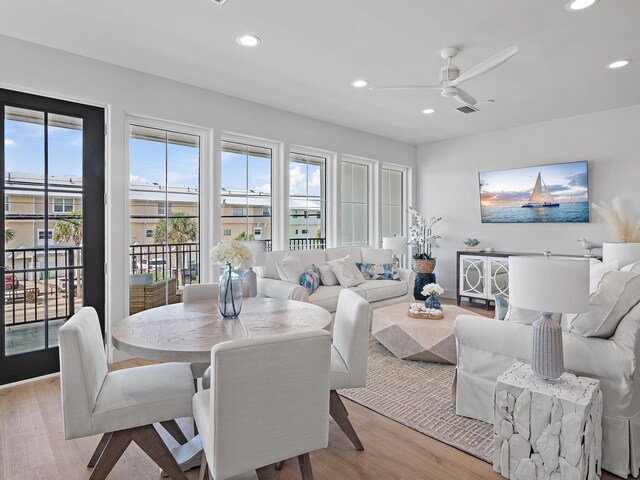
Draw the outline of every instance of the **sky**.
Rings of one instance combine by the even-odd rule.
[[[199,187],[199,147],[171,144],[166,145],[162,142],[134,138],[130,139],[130,180],[147,183],[156,183],[160,185]],[[5,120],[5,133],[6,171],[44,174],[44,126],[21,121]],[[265,193],[271,193],[271,159],[242,153],[222,151],[222,188],[246,190],[247,189]],[[82,131],[67,128],[49,127],[49,174],[82,176]],[[293,161],[290,164],[290,195],[321,196],[321,166]]]
[[[577,202],[588,201],[588,188],[587,161],[583,161],[532,167],[484,172],[479,173],[480,178],[481,200],[483,205],[496,205],[519,204],[527,202],[534,188],[538,173],[541,173],[542,179],[546,184],[554,197],[559,203],[568,202],[573,198]]]

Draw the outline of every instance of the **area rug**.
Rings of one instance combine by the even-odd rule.
[[[492,462],[493,454],[493,426],[487,423],[455,415],[455,409],[451,401],[451,388],[456,366],[434,363],[403,360],[396,357],[371,336],[369,346],[369,350],[366,388],[340,390],[340,395],[426,435],[488,462]]]

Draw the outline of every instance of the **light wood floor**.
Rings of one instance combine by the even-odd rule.
[[[329,448],[310,454],[316,480],[358,479],[369,480],[454,479],[502,479],[492,469],[491,465],[419,433],[350,401],[345,400],[352,422],[365,446],[365,451],[357,452],[332,420],[330,428]],[[0,389],[0,480],[65,480],[88,479],[91,472],[85,466],[99,440],[99,436],[69,441],[64,440],[61,414],[59,381],[56,376],[24,384]],[[159,468],[133,443],[110,475],[108,479],[141,480],[158,478]],[[260,469],[257,474],[261,480],[298,480],[300,476],[296,460],[290,460],[280,473],[270,466]],[[149,363],[133,360],[113,365],[114,370]],[[198,470],[194,470],[188,473],[190,480],[198,478]],[[485,314],[484,308],[474,309],[463,303],[463,307]],[[188,431],[190,422],[185,420],[180,423]],[[604,479],[612,480],[618,478],[605,473]],[[176,444],[163,435],[170,447]]]

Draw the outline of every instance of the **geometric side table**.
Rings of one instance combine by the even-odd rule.
[[[601,438],[602,396],[598,380],[566,373],[559,379],[553,382],[546,382],[534,375],[529,364],[517,362],[498,378],[494,394],[494,470],[507,478],[522,480],[548,479],[553,480],[593,480],[601,477]]]

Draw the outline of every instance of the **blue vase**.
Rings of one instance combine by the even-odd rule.
[[[425,305],[427,308],[440,309],[441,307],[441,303],[439,299],[437,294],[432,294],[434,295],[427,296],[425,301]]]
[[[219,310],[223,317],[228,318],[237,318],[241,312],[243,296],[242,278],[232,269],[231,265],[227,265],[219,280],[218,302]]]

